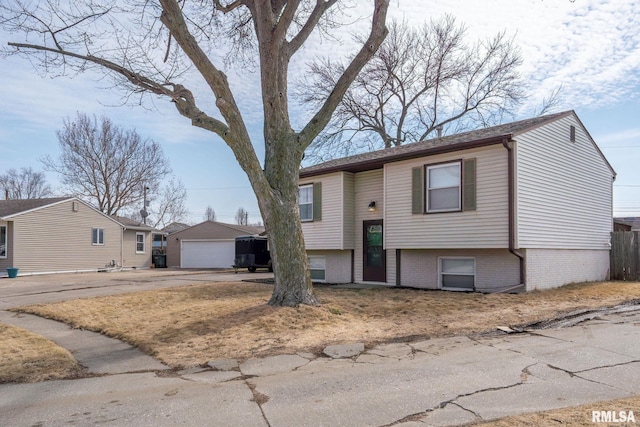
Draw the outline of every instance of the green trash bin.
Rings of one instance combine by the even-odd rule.
[[[7,268],[8,277],[11,278],[16,278],[18,274],[18,268]]]
[[[166,261],[166,254],[156,254],[158,255],[153,255],[152,260],[155,266],[155,268],[167,268]]]

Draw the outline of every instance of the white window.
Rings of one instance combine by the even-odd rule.
[[[465,257],[441,257],[439,260],[439,276],[440,288],[448,290],[453,290],[472,291],[475,287],[475,258]]]
[[[136,253],[145,253],[145,234],[143,233],[136,233]]]
[[[0,258],[7,258],[7,226],[5,225],[1,225],[0,228]]]
[[[325,256],[309,256],[308,258],[310,266],[311,279],[314,281],[325,281],[326,260]]]
[[[104,245],[104,229],[98,228],[93,228],[92,231],[92,245]]]
[[[426,171],[426,186],[427,212],[440,212],[457,211],[461,210],[461,161],[456,162],[427,166]]]
[[[299,205],[300,215],[301,221],[313,221],[313,183],[308,185],[304,185],[299,187]]]

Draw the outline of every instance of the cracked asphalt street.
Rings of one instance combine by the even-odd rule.
[[[21,426],[105,425],[110,426],[393,426],[454,425],[528,412],[545,410],[632,396],[640,394],[640,307],[636,305],[613,311],[575,316],[561,327],[549,327],[508,334],[504,332],[381,345],[369,349],[355,343],[326,349],[323,355],[304,353],[277,356],[240,362],[230,359],[211,361],[208,366],[173,372],[147,356],[105,342],[101,347],[114,350],[109,357],[97,358],[90,353],[94,377],[29,384],[0,384],[0,425]],[[54,322],[36,325],[39,330],[65,337],[70,342],[91,342],[92,336],[71,337],[72,331]],[[18,318],[5,314],[0,321],[41,322],[27,316]],[[109,364],[118,355],[117,364]],[[640,408],[625,408],[639,412]]]

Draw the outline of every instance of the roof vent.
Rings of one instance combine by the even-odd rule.
[[[570,141],[572,142],[576,142],[576,130],[575,126],[571,125],[570,128]]]

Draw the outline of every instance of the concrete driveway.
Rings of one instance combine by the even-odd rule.
[[[171,287],[184,286],[201,283],[214,282],[240,281],[250,279],[272,278],[274,273],[262,272],[249,273],[245,270],[239,270],[237,274],[230,270],[223,271],[215,270],[146,269],[148,270],[129,270],[108,272],[51,274],[43,275],[19,276],[13,279],[5,278],[0,279],[0,310],[29,304],[53,302],[84,297],[91,297]]]
[[[634,306],[573,320],[579,324],[568,327],[533,330],[510,334],[500,332],[384,345],[367,348],[359,342],[326,348],[322,356],[304,352],[243,361],[229,359],[209,361],[208,365],[175,372],[148,356],[135,353],[135,349],[119,347],[122,343],[85,331],[72,330],[65,325],[30,316],[1,311],[0,321],[15,322],[53,339],[70,350],[94,377],[29,384],[0,384],[0,426],[31,426],[103,425],[110,426],[393,426],[455,425],[527,412],[544,410],[640,395],[640,307]],[[212,273],[171,275],[167,273],[133,272],[123,289],[141,289],[153,282],[173,286],[226,277]],[[95,292],[119,285],[116,279],[115,283],[85,288],[81,281],[72,286],[79,292]],[[1,299],[14,303],[19,296],[4,289],[15,285],[0,283]],[[640,417],[640,408],[612,408],[603,404],[602,411],[633,411]],[[30,297],[64,291],[36,292],[35,284]],[[584,415],[588,425],[591,413]]]

